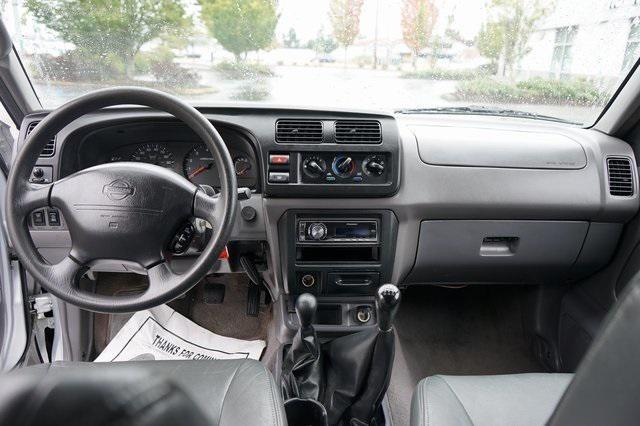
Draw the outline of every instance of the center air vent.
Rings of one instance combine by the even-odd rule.
[[[323,137],[323,129],[322,122],[317,120],[278,120],[276,123],[276,141],[282,143],[322,143]]]
[[[610,195],[617,196],[632,196],[634,193],[634,188],[632,167],[630,159],[622,157],[609,157],[607,160],[607,168],[609,183],[609,189]]]
[[[53,157],[55,153],[56,147],[56,139],[54,135],[47,143],[41,152],[40,157]],[[27,137],[39,123],[39,122],[30,122],[27,128],[26,135]]]
[[[378,121],[370,120],[340,120],[335,122],[335,139],[337,143],[362,144],[379,144],[382,140],[380,123]]]

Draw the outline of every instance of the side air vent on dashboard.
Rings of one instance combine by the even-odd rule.
[[[47,143],[41,153],[39,157],[53,157],[55,153],[56,147],[56,138],[54,135]],[[28,126],[26,132],[26,136],[28,136],[39,123],[40,122],[31,122]]]
[[[372,120],[339,120],[335,122],[335,139],[337,143],[361,144],[378,144],[382,142],[381,127],[380,122]]]
[[[617,196],[631,196],[634,194],[633,173],[630,159],[622,157],[609,157],[607,160],[607,168],[609,183],[609,189],[610,195]]]
[[[276,123],[276,141],[282,143],[322,143],[323,137],[323,129],[322,122],[318,120],[278,120]]]

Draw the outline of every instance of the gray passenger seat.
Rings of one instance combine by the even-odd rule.
[[[574,375],[568,374],[551,373],[484,376],[432,376],[422,380],[418,385],[413,395],[411,409],[411,426],[470,425],[565,425],[571,424],[590,425],[614,424],[619,425],[637,425],[640,421],[640,311],[640,272],[631,281],[622,297],[608,315],[597,337]]]
[[[542,425],[549,419],[572,378],[572,374],[535,374],[525,374],[482,376],[431,376],[424,379],[418,384],[412,399],[411,414],[411,425]]]

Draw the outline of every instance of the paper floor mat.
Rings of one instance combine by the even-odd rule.
[[[221,336],[204,329],[165,305],[161,305],[152,309],[138,312],[134,314],[95,360],[95,362],[103,362],[149,360],[190,360],[233,359],[246,358],[259,360],[265,346],[265,342],[261,340],[247,341]]]

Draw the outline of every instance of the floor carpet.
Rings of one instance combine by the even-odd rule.
[[[271,305],[260,304],[258,316],[250,316],[246,314],[246,307],[249,282],[245,276],[240,274],[228,274],[220,277],[212,276],[208,277],[191,290],[183,297],[169,303],[170,307],[193,321],[197,324],[219,335],[246,340],[253,340],[258,339],[267,340],[267,329],[271,316]],[[132,314],[118,314],[114,315],[96,314],[94,325],[95,354],[99,354],[126,322]],[[147,280],[145,276],[130,274],[105,274],[100,274],[97,286],[103,294],[121,294],[132,290],[137,291],[146,286]],[[207,282],[225,285],[224,303],[214,304],[205,303],[204,298],[205,287]]]
[[[410,401],[415,386],[421,378],[435,374],[474,375],[520,373],[542,371],[541,367],[532,356],[522,328],[520,300],[521,288],[506,286],[475,286],[457,289],[428,286],[410,288],[403,292],[403,301],[396,320],[396,353],[390,386],[388,394],[392,419],[395,426],[409,424]]]

